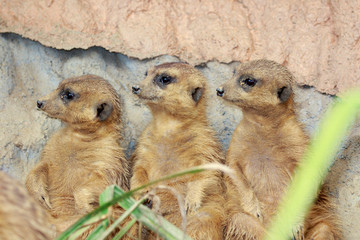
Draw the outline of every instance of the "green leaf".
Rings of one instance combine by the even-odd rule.
[[[112,225],[108,228],[104,232],[99,238],[99,240],[104,239],[114,230],[117,229],[115,228],[128,217],[129,217],[132,212],[141,204],[143,203],[145,199],[140,199],[140,200],[136,202],[128,209],[117,219],[115,221]],[[113,192],[116,187],[116,186],[113,185],[112,187],[111,185]],[[122,191],[119,187],[118,190]]]
[[[136,223],[136,219],[132,219],[125,227],[121,229],[117,235],[112,239],[114,240],[118,240],[122,238],[132,226]]]
[[[87,240],[99,240],[106,230],[109,224],[109,220],[108,219],[104,219],[89,235],[87,238]],[[112,200],[114,195],[114,186],[108,186],[104,191],[99,197],[99,205],[101,206],[105,204],[107,202]],[[105,218],[108,212],[108,208],[106,208],[99,212],[98,215],[100,215]]]
[[[140,222],[147,227],[153,231],[158,233],[163,239],[170,240],[180,240],[182,239],[187,240],[191,240],[192,239],[188,236],[181,230],[174,225],[169,222],[162,217],[157,215],[150,209],[142,205],[138,206],[132,213],[132,217],[133,216]],[[120,204],[124,209],[128,209],[135,204],[136,204],[135,200],[131,198],[128,198],[123,200]],[[125,194],[122,190],[115,186],[114,193],[115,191],[115,196]]]
[[[101,236],[105,231],[107,226],[108,226],[108,222],[109,223],[107,219],[106,219],[93,230],[86,239],[89,240],[99,240]]]
[[[130,196],[133,193],[128,192],[121,196],[117,197],[117,199],[113,199],[109,202],[104,203],[98,208],[86,215],[79,219],[76,223],[71,226],[65,231],[56,239],[61,240],[65,240],[74,232],[85,224],[86,224],[90,221],[95,222],[101,219],[103,215],[102,212],[107,211],[108,207],[112,206],[113,205],[122,199]]]

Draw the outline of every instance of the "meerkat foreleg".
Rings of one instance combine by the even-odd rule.
[[[307,240],[317,239],[322,240],[328,239],[333,240],[341,239],[341,234],[340,225],[338,221],[334,215],[333,216],[334,207],[333,203],[324,190],[321,190],[315,205],[311,209],[306,220],[306,224],[307,228],[305,238]]]
[[[216,184],[216,180],[214,177],[213,179],[208,176],[201,173],[199,174],[204,176],[200,176],[198,180],[194,181],[190,181],[187,185],[187,193],[185,197],[185,208],[187,213],[191,215],[195,213],[200,207],[202,203],[204,195],[204,192],[207,187],[212,185],[214,181]]]
[[[226,180],[228,185],[232,185],[233,186],[228,189],[228,193],[232,196],[240,196],[239,200],[243,211],[256,218],[261,222],[263,221],[263,217],[261,209],[261,205],[259,200],[254,192],[248,184],[246,179],[244,175],[240,172],[236,172],[236,174],[235,175],[231,177],[227,177]],[[233,190],[237,188],[237,191]]]
[[[48,182],[47,178],[48,174],[48,166],[47,162],[40,162],[40,164],[33,169],[31,171],[28,175],[25,184],[27,189],[32,196],[42,204],[45,208],[50,209],[52,208],[48,192]]]
[[[324,222],[320,222],[322,223],[319,223],[310,229],[306,235],[305,240],[311,240],[315,239],[320,240],[334,240],[338,239],[336,238],[332,228],[331,226]]]
[[[244,201],[243,196],[239,198],[238,189],[232,184],[231,180],[227,178],[226,180],[227,188],[227,197],[226,210],[228,217],[224,233],[225,239],[243,239],[247,240],[254,239],[261,239],[264,234],[265,234],[266,230],[262,222],[263,219],[258,217],[255,213],[258,211],[253,211],[253,214],[249,213],[252,208],[252,204],[248,205],[243,202]],[[244,209],[244,205],[246,205],[247,210]],[[242,195],[249,194],[245,192]]]
[[[131,184],[130,182],[131,188],[132,189],[134,189],[143,185],[149,182],[149,179],[148,174],[146,170],[147,169],[142,166],[135,166],[133,172],[133,176],[131,179]],[[149,190],[147,188],[140,191],[140,196],[141,195],[142,195],[141,193],[145,193]],[[138,199],[137,197],[134,198]]]
[[[193,214],[201,205],[202,200],[203,196],[203,186],[205,185],[204,181],[197,181],[199,182],[191,183],[189,184],[192,186],[187,188],[189,189],[185,198],[185,208],[187,213],[189,214]]]
[[[258,240],[262,239],[266,232],[266,231],[263,225],[256,219],[254,217],[242,212],[239,212],[235,214],[229,219],[229,224],[228,222],[227,227],[225,230],[225,238],[223,239],[230,240],[251,240],[255,239]]]
[[[75,189],[73,194],[74,196],[76,210],[80,213],[87,213],[91,211],[98,206],[99,202],[99,198],[100,194],[104,191],[106,186],[109,185],[109,181],[106,180],[105,176],[101,176],[100,174],[92,174],[92,175],[87,181],[80,185]]]
[[[96,207],[97,207],[99,200],[98,201],[100,193],[101,195],[101,190],[96,192],[94,188],[90,186],[88,187],[81,187],[74,191],[75,209],[80,213],[87,213],[91,211]]]

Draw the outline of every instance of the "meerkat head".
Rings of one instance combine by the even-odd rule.
[[[93,75],[86,75],[78,77],[65,79],[59,84],[58,88],[48,95],[37,101],[37,108],[47,113],[48,116],[59,119],[71,125],[81,125],[88,126],[105,122],[116,121],[120,118],[121,112],[120,103],[120,99],[113,87],[105,80],[100,77]]]
[[[206,88],[206,79],[197,69],[185,63],[166,63],[154,67],[148,70],[146,77],[140,84],[132,87],[133,93],[137,95],[146,102],[153,112],[158,110],[162,111],[166,111],[174,115],[192,116],[196,116],[199,112],[203,113],[204,109],[204,102],[203,100]]]
[[[244,109],[252,109],[258,111],[272,111],[274,106],[281,106],[292,107],[292,94],[293,96],[292,88],[293,76],[287,69],[287,68],[273,61],[267,60],[257,60],[246,63],[240,64],[236,70],[233,77],[222,86],[217,89],[217,95],[234,104]]]

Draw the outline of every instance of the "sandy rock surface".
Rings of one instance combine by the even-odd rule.
[[[59,82],[65,78],[86,74],[96,74],[108,80],[122,97],[124,105],[124,123],[125,129],[123,145],[128,157],[133,150],[139,135],[151,118],[149,110],[131,92],[131,86],[142,80],[147,69],[157,64],[170,61],[178,61],[177,57],[165,56],[140,61],[117,53],[112,53],[100,47],[94,47],[87,50],[58,50],[43,46],[37,42],[25,39],[15,34],[0,34],[0,170],[8,173],[23,182],[27,173],[38,162],[42,148],[53,132],[61,126],[60,121],[48,118],[41,112],[36,110],[36,100],[56,88]],[[360,222],[360,162],[360,126],[358,122],[350,132],[343,148],[339,150],[338,158],[332,168],[327,180],[330,190],[336,201],[338,214],[344,227],[345,240],[360,239],[360,230],[358,226]],[[212,61],[197,68],[209,79],[209,101],[208,115],[212,125],[216,130],[224,148],[227,149],[232,133],[242,116],[240,110],[226,105],[216,95],[215,89],[221,84],[232,76],[233,70],[239,63],[224,64],[216,61]],[[308,133],[312,135],[316,129],[319,120],[328,106],[333,102],[334,97],[320,93],[313,88],[305,88],[297,87],[295,90],[300,119],[304,124]]]
[[[334,94],[356,86],[360,86],[360,1],[284,0],[256,1],[250,0],[204,0],[193,0],[169,1],[127,0],[120,1],[114,0],[85,0],[81,1],[65,0],[60,1],[50,0],[1,0],[0,5],[0,32],[13,32],[55,48],[69,50],[75,48],[86,49],[93,46],[101,46],[110,51],[141,59],[146,59],[166,54],[176,56],[185,61],[195,64],[216,60],[220,62],[245,61],[264,57],[286,64],[295,74],[299,83],[314,86],[321,92]]]

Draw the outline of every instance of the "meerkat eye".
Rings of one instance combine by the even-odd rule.
[[[67,100],[72,100],[74,98],[74,94],[71,92],[70,91],[66,92],[66,94],[64,96],[64,98],[69,99]]]
[[[160,75],[159,75],[154,78],[154,82],[161,88],[165,88],[165,86],[171,83],[175,82],[175,78],[172,77],[168,75],[164,74]]]
[[[247,85],[251,87],[254,87],[256,85],[257,81],[256,79],[251,78],[247,78],[242,81]]]
[[[162,76],[160,79],[160,82],[164,85],[169,85],[167,84],[171,83],[172,78],[170,76],[164,75],[166,76]]]
[[[148,71],[146,71],[145,74],[146,77],[148,75]]]
[[[76,97],[76,94],[70,90],[68,89],[66,89],[62,91],[61,90],[60,97],[64,102],[68,102],[72,100]]]

